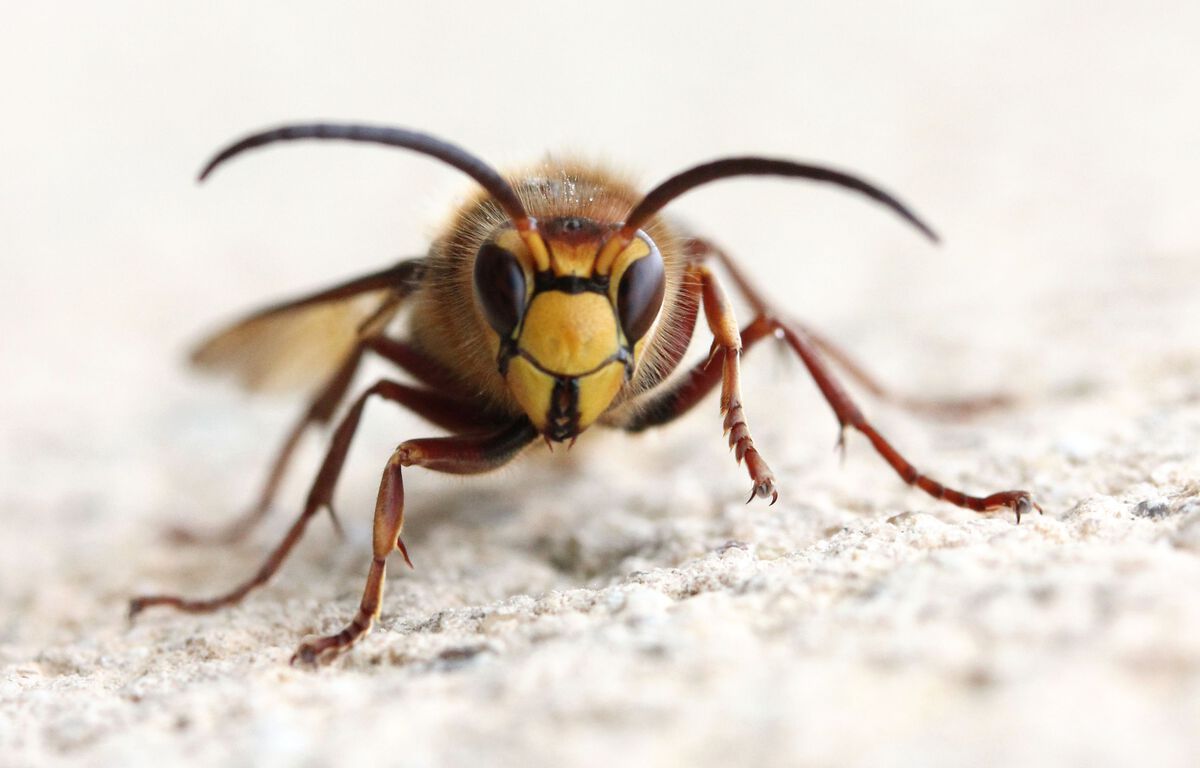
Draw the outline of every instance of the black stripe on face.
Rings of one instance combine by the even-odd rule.
[[[556,377],[548,411],[545,435],[552,440],[560,442],[577,436],[579,432],[579,410],[578,406],[580,390],[578,377]]]
[[[557,275],[550,271],[536,273],[535,278],[534,292],[539,293],[545,291],[558,291],[569,294],[576,294],[588,292],[593,292],[607,295],[609,286],[609,277],[605,275],[596,275],[589,277],[584,277],[573,275]]]

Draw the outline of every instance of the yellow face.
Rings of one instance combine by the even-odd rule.
[[[487,321],[498,336],[497,362],[510,390],[533,424],[549,439],[560,441],[574,438],[602,414],[635,371],[646,340],[660,313],[666,285],[661,253],[647,235],[640,232],[619,253],[605,274],[597,270],[597,256],[612,230],[587,219],[568,217],[545,221],[536,234],[503,229],[479,249],[474,270],[475,297]]]

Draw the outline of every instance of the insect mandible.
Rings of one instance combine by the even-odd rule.
[[[727,442],[750,476],[753,497],[777,499],[776,479],[752,440],[740,389],[741,355],[766,337],[778,337],[797,355],[834,411],[843,437],[847,428],[860,431],[903,480],[936,498],[976,511],[1009,508],[1019,517],[1037,507],[1028,491],[1008,491],[977,497],[945,486],[919,471],[872,426],[832,373],[831,362],[876,394],[887,394],[841,351],[808,328],[777,311],[724,251],[658,216],[664,205],[700,185],[737,176],[780,176],[829,183],[861,194],[887,207],[932,240],[935,234],[906,205],[866,180],[827,167],[753,156],[719,159],[684,170],[643,194],[607,171],[585,164],[552,164],[507,178],[462,148],[417,131],[365,125],[301,124],[255,133],[223,149],[207,164],[200,178],[243,151],[283,141],[316,139],[364,142],[402,148],[436,158],[472,177],[483,190],[460,208],[426,253],[337,286],[263,309],[209,338],[192,356],[200,367],[233,371],[247,388],[257,390],[323,382],[280,449],[256,504],[220,537],[229,541],[245,535],[266,514],[300,438],[310,427],[332,421],[366,355],[378,356],[402,369],[415,383],[380,379],[355,398],[338,422],[301,514],[257,572],[230,592],[200,601],[171,595],[143,596],[130,602],[131,616],[155,604],[202,613],[238,602],[273,576],[319,510],[331,509],[334,490],[365,405],[374,396],[394,401],[450,435],[403,441],[384,467],[374,515],[373,554],[359,610],[342,632],[302,642],[292,662],[328,662],[357,642],[379,617],[387,557],[398,548],[411,567],[401,533],[404,516],[403,468],[418,467],[454,474],[482,473],[502,466],[536,441],[572,442],[593,424],[635,432],[671,422],[716,389]],[[675,377],[701,315],[713,337],[709,358]],[[740,328],[714,264],[721,266],[754,314],[750,322]],[[400,339],[387,331],[404,306],[411,306],[408,335]]]

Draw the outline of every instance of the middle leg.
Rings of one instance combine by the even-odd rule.
[[[171,539],[181,543],[234,543],[245,539],[266,516],[273,504],[287,469],[304,434],[312,427],[328,423],[342,403],[367,352],[372,352],[393,363],[411,375],[419,382],[437,391],[452,393],[465,399],[470,398],[457,381],[434,360],[405,342],[381,335],[361,337],[338,368],[321,387],[287,434],[277,453],[256,501],[249,510],[217,530],[212,532],[195,530],[189,526],[176,526],[168,530]]]
[[[380,396],[402,405],[437,425],[458,432],[495,428],[495,417],[479,412],[475,405],[448,396],[383,379],[370,388],[358,398],[337,427],[325,458],[309,493],[303,510],[284,537],[252,577],[225,593],[209,599],[189,599],[174,595],[152,595],[135,598],[130,603],[129,611],[131,618],[149,607],[161,605],[192,613],[212,612],[222,607],[240,602],[245,596],[271,579],[303,535],[311,518],[323,508],[331,508],[334,491],[366,403],[372,396]]]
[[[998,492],[984,497],[971,495],[945,485],[920,471],[885,439],[865,417],[860,409],[833,375],[802,328],[775,320],[773,325],[782,333],[785,341],[800,358],[837,417],[842,433],[839,437],[840,447],[846,428],[852,428],[866,436],[877,452],[907,484],[914,486],[935,498],[978,512],[1006,508],[1014,511],[1018,524],[1023,515],[1035,509],[1041,514],[1042,508],[1034,502],[1029,492],[1019,490]]]

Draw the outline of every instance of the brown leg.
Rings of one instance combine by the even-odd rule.
[[[254,505],[241,516],[214,532],[197,531],[185,526],[172,527],[168,533],[173,540],[183,543],[233,543],[243,540],[266,516],[272,505],[287,468],[302,437],[310,427],[328,423],[342,402],[367,351],[375,352],[407,372],[420,382],[440,391],[461,392],[461,387],[439,364],[406,343],[381,336],[371,336],[360,341],[337,370],[322,387],[287,434],[272,464],[266,480]]]
[[[401,444],[392,455],[383,471],[374,518],[373,555],[359,609],[349,624],[339,633],[303,642],[292,657],[292,661],[308,664],[327,663],[349,648],[368,632],[380,613],[386,568],[386,557],[398,547],[411,567],[400,534],[403,525],[404,503],[402,467],[419,466],[437,471],[458,474],[471,474],[485,472],[506,463],[536,438],[538,433],[525,418],[500,431],[483,435],[411,440]]]
[[[1013,396],[1002,393],[960,398],[923,398],[896,392],[886,387],[875,378],[845,350],[811,328],[793,321],[793,325],[799,328],[821,352],[851,379],[875,398],[917,414],[942,418],[964,418],[992,410],[1012,406],[1016,400]],[[752,283],[739,266],[725,251],[704,239],[694,238],[687,241],[685,248],[690,259],[695,263],[702,263],[709,258],[715,258],[728,273],[741,294],[757,315],[772,316],[776,315],[763,295]]]
[[[756,449],[745,418],[740,387],[740,360],[743,343],[731,305],[715,275],[706,266],[691,267],[700,280],[703,306],[707,322],[714,336],[714,342],[709,364],[720,362],[721,378],[720,410],[724,418],[724,429],[738,462],[744,461],[752,482],[752,491],[749,499],[771,497],[773,505],[778,497],[773,474]]]
[[[815,346],[805,335],[804,329],[765,317],[759,317],[742,331],[743,349],[748,349],[759,340],[779,332],[804,363],[836,415],[843,430],[853,428],[863,433],[880,454],[906,483],[917,487],[936,498],[976,511],[1004,508],[1013,509],[1018,519],[1033,508],[1042,511],[1026,491],[1006,491],[983,497],[971,496],[945,486],[920,472],[906,459],[866,420],[861,411],[829,371]],[[713,365],[701,364],[696,367],[675,386],[648,399],[633,418],[622,426],[628,430],[639,431],[666,423],[684,414],[715,388],[721,378]]]
[[[267,583],[302,536],[310,519],[322,508],[331,506],[334,490],[365,404],[371,396],[378,395],[398,403],[438,425],[456,431],[487,429],[496,423],[486,415],[478,413],[474,406],[444,395],[386,380],[378,382],[357,399],[336,430],[325,458],[308,496],[304,509],[280,543],[252,577],[227,593],[209,599],[193,600],[171,595],[154,595],[135,598],[130,602],[130,617],[151,606],[162,605],[188,612],[210,612],[238,602],[254,589]]]
[[[984,497],[973,496],[945,486],[919,471],[892,446],[866,419],[861,411],[829,371],[814,345],[801,328],[774,320],[771,325],[783,332],[785,340],[801,359],[835,413],[842,429],[853,428],[865,435],[879,453],[905,482],[919,488],[935,498],[946,500],[952,504],[979,512],[1002,508],[1014,510],[1018,523],[1022,515],[1036,508],[1040,514],[1041,510],[1027,491],[1004,491]]]

